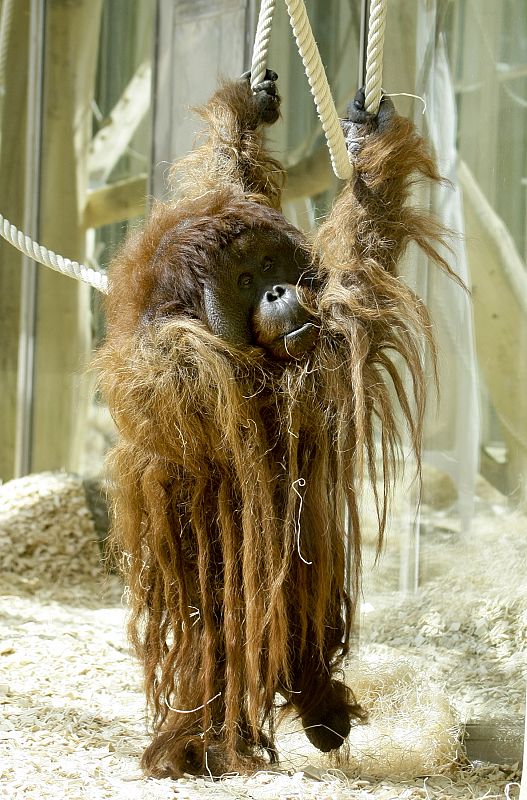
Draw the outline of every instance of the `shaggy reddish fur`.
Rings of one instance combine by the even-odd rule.
[[[369,135],[356,160],[356,176],[347,184],[311,243],[289,226],[278,211],[283,175],[280,166],[266,155],[247,83],[222,86],[202,112],[209,125],[205,144],[177,166],[179,197],[173,204],[157,204],[145,229],[129,240],[111,268],[107,337],[98,359],[102,386],[121,436],[110,458],[114,480],[114,537],[131,591],[131,638],[144,669],[146,691],[153,713],[154,738],[143,756],[143,767],[153,775],[252,770],[275,758],[273,739],[277,692],[299,713],[308,734],[322,750],[338,746],[316,728],[334,729],[344,720],[363,717],[352,693],[336,676],[347,646],[360,584],[361,532],[358,501],[363,474],[368,473],[373,487],[384,486],[377,498],[380,544],[385,527],[389,491],[400,443],[397,416],[405,420],[418,457],[426,385],[420,355],[425,342],[433,347],[427,310],[394,271],[407,243],[415,241],[448,271],[433,247],[441,229],[428,217],[407,206],[409,187],[416,175],[435,181],[440,179],[427,148],[408,120],[394,116],[386,133]],[[275,363],[259,348],[235,349],[211,333],[204,322],[202,289],[221,252],[244,228],[255,226],[286,229],[314,254],[320,287],[311,305],[321,328],[317,345],[303,360]],[[346,546],[352,553],[352,595],[345,594]],[[411,376],[409,390],[399,368],[403,361]],[[346,541],[345,508],[351,519],[351,541]],[[400,408],[394,409],[393,388]]]

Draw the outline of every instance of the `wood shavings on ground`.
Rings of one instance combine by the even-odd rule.
[[[81,481],[68,475],[38,475],[0,486],[0,526],[2,571],[0,621],[0,795],[10,800],[88,800],[140,800],[226,798],[250,798],[254,800],[345,800],[349,798],[387,800],[433,800],[518,797],[518,771],[513,767],[486,766],[473,769],[450,764],[457,743],[445,720],[454,721],[441,690],[426,693],[430,679],[411,658],[389,655],[373,643],[366,658],[350,667],[350,681],[371,710],[372,725],[355,729],[353,736],[363,736],[362,746],[352,741],[352,754],[362,749],[362,770],[357,775],[357,760],[337,765],[317,754],[293,723],[281,733],[282,771],[263,772],[248,778],[229,775],[218,781],[190,778],[177,781],[145,779],[139,771],[139,757],[148,740],[140,673],[128,649],[124,631],[126,612],[122,600],[122,587],[116,576],[105,576],[101,568],[98,543],[86,509]],[[391,749],[398,742],[402,753],[414,752],[404,766],[404,779],[386,762],[366,768],[366,759],[383,750],[375,736],[389,736]],[[432,742],[436,767],[451,765],[442,775],[424,760],[428,755],[415,750],[420,738]],[[412,732],[405,710],[421,711]],[[440,731],[433,729],[440,717]]]
[[[82,578],[100,578],[101,571],[100,556],[92,518],[88,509],[81,479],[64,473],[42,473],[38,477],[30,476],[13,481],[0,487],[0,567],[2,574],[6,573],[33,588],[39,586],[41,582],[61,584]]]
[[[391,568],[389,563],[382,565],[369,589],[375,599],[362,620],[362,642],[381,646],[386,654],[406,655],[420,669],[427,669],[432,662],[448,687],[449,697],[463,723],[471,718],[488,719],[508,717],[524,720],[527,654],[527,518],[522,514],[512,512],[494,503],[476,517],[470,531],[461,531],[448,513],[432,514],[424,509],[421,542],[422,575],[419,594],[397,595],[378,591]]]

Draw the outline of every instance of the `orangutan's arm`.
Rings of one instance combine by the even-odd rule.
[[[179,188],[187,197],[192,196],[198,186],[201,193],[207,187],[213,190],[223,187],[242,193],[250,198],[279,208],[284,175],[281,165],[268,155],[263,142],[265,126],[273,124],[279,118],[280,98],[277,93],[275,82],[278,76],[273,72],[267,69],[264,81],[252,91],[248,73],[238,80],[223,83],[204,106],[197,110],[207,124],[204,144],[175,166],[175,175],[179,180]]]
[[[348,110],[348,119],[343,125],[350,156],[355,168],[355,174],[342,191],[325,223],[321,227],[317,236],[318,246],[328,252],[333,240],[338,248],[337,260],[362,265],[372,261],[391,273],[395,272],[397,262],[408,243],[413,240],[448,271],[448,267],[433,247],[433,242],[442,239],[442,229],[435,220],[408,205],[411,184],[418,177],[440,182],[441,178],[426,143],[418,133],[411,121],[396,114],[392,101],[387,97],[383,98],[378,114],[374,116],[364,111],[364,94],[361,89]]]

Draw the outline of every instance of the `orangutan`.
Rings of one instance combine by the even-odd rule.
[[[151,775],[220,774],[229,771],[249,772],[277,759],[274,736],[279,697],[299,718],[310,741],[323,752],[339,748],[363,712],[338,673],[348,649],[361,572],[360,486],[368,473],[377,503],[379,544],[385,530],[388,495],[400,443],[399,416],[405,421],[418,458],[426,383],[420,356],[425,342],[433,348],[428,314],[423,304],[396,274],[397,261],[412,240],[449,272],[436,247],[443,236],[439,224],[407,204],[410,184],[418,177],[440,180],[433,159],[410,121],[397,115],[386,97],[375,118],[364,111],[364,93],[358,92],[343,128],[356,171],[314,236],[309,238],[288,222],[279,210],[284,170],[263,148],[263,129],[280,116],[275,74],[269,71],[254,92],[247,77],[221,85],[201,112],[207,124],[204,144],[175,166],[176,200],[156,204],[144,229],[130,238],[111,266],[107,339],[98,357],[102,386],[120,435],[111,457],[114,486],[113,540],[120,552],[131,598],[130,636],[144,669],[146,692],[152,712],[154,736],[143,757],[143,768]],[[345,591],[346,547],[352,554],[351,595]],[[400,371],[402,364],[410,374],[409,385]]]

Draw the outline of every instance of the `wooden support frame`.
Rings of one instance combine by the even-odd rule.
[[[89,147],[88,162],[89,181],[91,185],[104,184],[115,166],[125,151],[139,125],[145,116],[150,106],[151,96],[152,70],[150,62],[143,62],[139,67],[112,111],[105,125],[101,128],[93,139]]]
[[[147,198],[148,176],[145,172],[131,178],[115,182],[94,190],[88,191],[83,217],[83,227],[88,228],[94,228],[145,215],[147,211]]]

